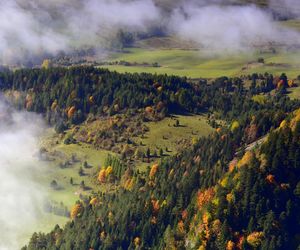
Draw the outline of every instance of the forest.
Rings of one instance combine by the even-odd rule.
[[[90,116],[112,116],[116,114],[139,114],[146,124],[148,119],[161,120],[176,113],[193,114],[206,113],[215,130],[212,135],[198,138],[193,144],[172,156],[166,157],[148,167],[146,171],[141,171],[118,158],[112,157],[108,158],[97,178],[100,183],[119,182],[118,189],[114,192],[100,192],[84,197],[75,204],[70,212],[71,220],[63,227],[57,226],[49,233],[34,233],[29,243],[23,250],[36,249],[215,249],[296,249],[300,243],[299,217],[300,195],[300,145],[299,141],[300,125],[300,102],[289,98],[286,94],[294,83],[283,73],[279,78],[268,74],[255,74],[237,78],[222,77],[210,82],[204,79],[192,82],[185,78],[163,75],[118,73],[91,67],[73,67],[69,68],[27,69],[2,72],[0,76],[1,88],[16,107],[43,114],[48,123],[55,126],[57,133],[62,133],[66,129],[85,122]]]
[[[300,0],[17,0],[1,1],[0,12],[0,250],[119,250],[124,249],[149,250],[300,250],[300,6]]]

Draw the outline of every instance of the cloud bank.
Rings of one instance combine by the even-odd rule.
[[[294,16],[300,16],[298,0],[271,0],[269,9],[260,9],[252,5],[237,6],[235,0],[198,0],[175,1],[165,0],[55,0],[50,1],[36,0],[0,0],[0,63],[5,64],[19,63],[58,54],[63,51],[68,53],[76,49],[91,47],[100,49],[107,49],[107,44],[116,42],[116,34],[120,30],[136,33],[143,33],[160,28],[168,34],[176,35],[185,40],[191,40],[198,43],[200,47],[207,48],[219,52],[227,51],[232,52],[252,49],[254,45],[273,43],[299,44],[299,33],[281,27],[274,21],[270,9],[277,9],[282,13],[288,11]],[[166,10],[163,6],[169,6]]]
[[[37,220],[37,215],[41,212],[44,194],[41,187],[33,179],[33,173],[37,174],[43,171],[38,167],[34,154],[38,150],[37,143],[37,136],[41,133],[42,123],[39,117],[33,114],[29,114],[24,112],[18,112],[9,106],[1,98],[0,103],[0,205],[0,250],[14,250],[20,248],[24,235]]]
[[[176,10],[172,16],[170,23],[171,31],[178,34],[180,37],[197,42],[200,46],[215,52],[235,52],[246,51],[262,45],[266,45],[274,43],[279,44],[291,45],[299,42],[300,34],[296,32],[279,26],[272,18],[272,16],[265,11],[254,6],[231,6],[209,5],[203,6],[187,5]]]
[[[297,0],[271,0],[270,3],[270,8],[276,12],[278,13],[282,13],[280,14],[285,17],[300,18],[300,2]]]
[[[71,1],[59,0],[51,1],[31,0],[27,1],[21,0],[14,0],[8,1],[4,0],[0,0],[0,58],[3,63],[12,63],[22,61],[22,57],[28,60],[33,59],[39,55],[48,54],[54,55],[62,51],[67,52],[75,48],[80,48],[86,46],[96,46],[103,47],[105,42],[114,39],[114,35],[120,28],[129,31],[146,31],[151,24],[159,19],[159,11],[151,0],[136,0],[130,1],[104,0],[100,1],[96,0],[88,0],[84,1],[78,0]]]

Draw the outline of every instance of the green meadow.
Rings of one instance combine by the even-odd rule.
[[[300,73],[300,50],[292,51],[278,51],[275,53],[268,52],[260,53],[243,53],[236,55],[211,56],[208,52],[193,49],[187,50],[183,49],[139,48],[129,48],[121,53],[116,53],[111,56],[109,62],[119,61],[123,61],[135,64],[135,66],[113,65],[104,65],[103,67],[120,72],[140,73],[142,72],[173,75],[186,76],[190,78],[213,78],[223,76],[237,76],[254,73],[263,73],[268,72],[277,75],[285,72],[289,77],[296,78]],[[158,63],[160,67],[144,66],[146,63],[151,64]],[[263,58],[266,63],[258,63],[258,58]]]
[[[184,145],[183,140],[187,140],[189,142],[202,136],[206,136],[214,130],[207,122],[207,117],[200,115],[176,115],[172,117],[168,117],[161,121],[155,122],[148,122],[147,125],[149,127],[149,131],[145,134],[144,138],[139,138],[135,141],[141,141],[144,149],[149,147],[151,151],[158,151],[160,148],[163,149],[164,153],[172,155],[179,151]],[[177,128],[175,125],[177,120],[179,121],[179,125]],[[169,150],[166,153],[166,147]]]

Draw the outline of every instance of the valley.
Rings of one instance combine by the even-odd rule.
[[[56,0],[52,2],[13,0],[0,7],[0,93],[0,250],[134,250],[152,249],[163,250],[295,250],[300,248],[300,11],[298,0],[110,0]]]

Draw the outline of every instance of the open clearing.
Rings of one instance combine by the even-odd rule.
[[[300,31],[300,20],[292,20],[294,19],[291,20],[283,21],[280,23],[286,27],[287,27],[297,30],[295,31]]]
[[[288,95],[291,99],[300,99],[300,86],[295,87],[288,90],[290,91]]]
[[[181,115],[177,115],[172,117],[168,117],[161,121],[157,122],[148,122],[147,125],[150,130],[145,134],[144,138],[139,137],[137,141],[140,140],[142,143],[144,149],[149,147],[152,151],[156,150],[157,152],[161,147],[165,153],[170,154],[174,154],[184,147],[183,140],[191,141],[194,137],[196,139],[200,137],[209,135],[214,129],[207,123],[206,117],[199,115],[193,115],[189,116]],[[179,122],[179,127],[174,127],[176,120],[180,121]],[[166,147],[169,152],[165,152]]]
[[[121,72],[139,73],[142,72],[173,75],[186,76],[190,78],[213,78],[223,76],[237,76],[254,73],[263,73],[267,72],[278,75],[284,72],[290,77],[295,78],[300,74],[300,49],[292,48],[285,50],[275,47],[275,54],[271,48],[266,48],[260,51],[250,53],[241,52],[233,55],[224,53],[224,55],[215,55],[213,51],[201,50],[196,48],[194,44],[180,41],[176,38],[172,37],[155,37],[143,40],[136,43],[134,48],[126,48],[121,52],[112,54],[107,60],[108,63],[100,67],[102,67]],[[295,29],[300,30],[300,21],[291,20],[291,21],[282,22],[282,25]],[[263,58],[266,63],[257,63],[259,58]],[[127,67],[126,63],[131,65]]]
[[[103,191],[110,188],[106,185],[100,185],[96,182],[94,177],[98,172],[100,168],[103,164],[108,154],[114,154],[109,151],[95,149],[93,145],[83,143],[64,145],[63,140],[56,135],[53,130],[49,130],[47,135],[43,139],[41,144],[47,151],[49,158],[46,162],[46,166],[45,173],[41,176],[37,177],[40,183],[45,186],[49,195],[49,199],[53,204],[60,205],[63,201],[62,205],[70,209],[73,204],[79,199],[80,194],[85,195],[91,195],[93,191]],[[191,143],[193,139],[196,139],[202,136],[206,136],[214,130],[207,122],[207,118],[202,115],[175,115],[177,116],[168,117],[161,121],[157,122],[148,122],[144,124],[149,127],[149,131],[142,137],[141,136],[132,138],[137,144],[139,148],[142,152],[146,152],[147,148],[151,149],[151,153],[155,152],[159,153],[159,149],[163,150],[165,156],[174,154],[180,150],[186,145]],[[49,185],[54,179],[57,183],[59,188],[55,189]],[[135,164],[142,170],[146,164],[138,161]],[[81,166],[85,174],[80,177],[79,172]],[[80,184],[83,180],[87,189],[82,189]],[[84,168],[83,163],[88,162],[89,168]],[[67,162],[71,162],[66,167],[60,167]],[[179,120],[179,126],[175,127],[176,120]],[[73,184],[70,183],[71,177],[73,180]]]
[[[102,150],[97,150],[90,145],[81,143],[79,144],[73,144],[67,145],[63,143],[53,131],[49,131],[48,135],[44,138],[41,146],[46,148],[51,159],[47,163],[48,167],[46,169],[47,173],[39,180],[45,185],[43,186],[48,186],[48,190],[50,198],[52,201],[59,203],[63,201],[63,204],[69,208],[78,200],[80,194],[87,195],[91,194],[92,190],[96,191],[98,187],[93,181],[93,176],[104,163],[107,156],[110,152]],[[50,187],[50,183],[54,180],[58,183],[58,188],[54,189]],[[82,189],[80,185],[83,180],[86,188],[87,189]],[[79,176],[79,169],[83,168],[83,175]],[[85,161],[88,163],[89,167],[85,168],[83,165]],[[61,165],[67,163],[66,167],[61,167]],[[70,183],[71,177],[73,180],[73,184]]]
[[[267,72],[278,75],[284,72],[290,77],[296,78],[300,73],[300,50],[288,52],[284,51],[273,54],[274,53],[259,53],[248,55],[243,54],[234,56],[210,57],[196,50],[168,49],[150,49],[131,48],[125,53],[116,53],[111,59],[111,61],[124,61],[132,63],[158,63],[161,67],[142,66],[104,65],[103,67],[120,72],[139,73],[143,72],[150,73],[164,74],[184,76],[191,78],[212,78],[224,76],[236,76],[254,73],[263,73]],[[255,64],[260,57],[264,58],[265,62],[264,64]]]

